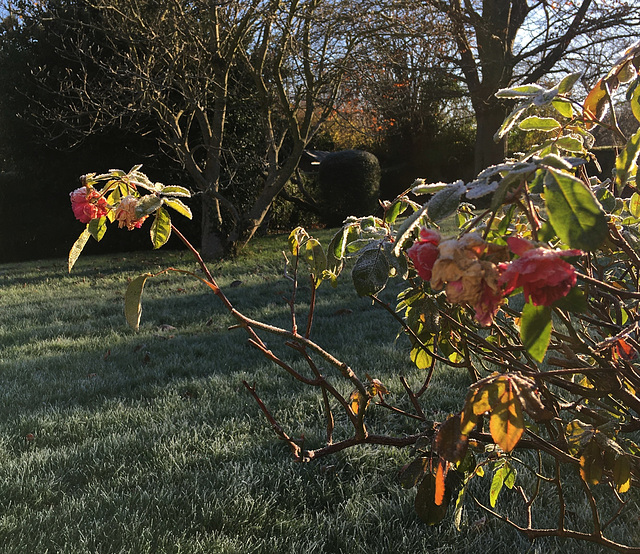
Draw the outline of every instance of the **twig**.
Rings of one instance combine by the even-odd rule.
[[[301,450],[294,440],[290,438],[277,422],[266,407],[256,392],[255,386],[250,386],[244,379],[242,382],[245,387],[253,397],[272,427],[275,433],[290,446],[294,459],[301,460]]]

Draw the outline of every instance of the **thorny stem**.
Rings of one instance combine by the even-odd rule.
[[[455,363],[445,358],[440,356],[425,345],[416,334],[396,312],[386,303],[382,301],[375,295],[371,295],[370,298],[377,304],[383,308],[395,318],[400,324],[405,332],[410,335],[412,339],[416,341],[424,351],[428,353],[431,357],[452,367],[467,367],[466,363]]]
[[[588,276],[577,271],[576,274],[577,278],[610,292],[615,296],[616,295],[621,297],[628,298],[640,299],[640,292],[629,291],[621,289],[619,289],[604,282]]]
[[[317,385],[317,381],[308,380],[282,361],[266,347],[255,331],[257,329],[285,338],[313,351],[339,370],[343,376],[350,380],[355,387],[362,395],[366,397],[366,388],[350,367],[345,363],[337,359],[308,338],[300,335],[295,331],[290,331],[260,322],[247,317],[235,309],[231,303],[218,286],[199,253],[176,227],[172,225],[172,229],[195,257],[211,285],[212,290],[221,300],[230,313],[246,331],[250,336],[250,343],[259,349],[264,354],[298,379],[309,384]],[[354,414],[350,407],[347,407],[347,413],[355,427],[356,437],[360,439],[366,437],[367,433],[363,422],[362,413]]]

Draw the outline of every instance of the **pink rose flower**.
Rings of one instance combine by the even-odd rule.
[[[507,241],[509,248],[520,257],[508,264],[503,264],[503,271],[500,277],[500,284],[505,286],[503,294],[507,295],[517,288],[522,287],[526,302],[530,301],[537,306],[551,306],[554,302],[567,295],[576,284],[576,275],[573,266],[561,258],[565,257],[579,256],[584,253],[579,250],[555,250],[534,247],[529,241],[516,237],[509,237]]]
[[[431,286],[435,291],[444,287],[448,301],[454,304],[468,304],[475,310],[475,320],[484,326],[490,325],[504,300],[504,296],[499,285],[500,268],[486,257],[490,257],[490,245],[475,233],[470,233],[457,240],[453,239],[442,242],[439,246],[439,256],[432,269]]]
[[[420,277],[427,282],[431,280],[433,266],[438,256],[438,245],[441,239],[440,234],[436,231],[423,227],[420,232],[420,238],[406,251]]]
[[[92,187],[83,186],[71,192],[70,197],[74,215],[81,223],[87,223],[94,219],[106,216],[110,208],[106,200]]]
[[[129,230],[133,230],[135,228],[140,228],[147,217],[146,215],[141,218],[136,218],[136,207],[138,203],[138,199],[131,195],[129,195],[122,198],[116,210],[115,217],[118,222],[119,228],[125,227]]]

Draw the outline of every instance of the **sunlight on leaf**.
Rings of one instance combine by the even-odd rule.
[[[164,245],[169,240],[171,233],[171,219],[169,213],[162,207],[157,210],[150,232],[152,244],[154,249],[157,249]]]
[[[536,361],[541,362],[544,358],[550,341],[552,329],[551,312],[551,308],[546,306],[534,306],[532,302],[528,302],[523,308],[520,323],[520,333],[523,345],[529,353]]]
[[[490,415],[489,426],[491,435],[494,440],[502,449],[506,453],[511,452],[518,442],[524,432],[524,421],[521,404],[517,397],[515,388],[511,380],[507,378],[503,382],[504,387],[499,398],[499,403],[492,411]]]
[[[87,228],[81,233],[81,234],[73,245],[69,253],[68,260],[68,269],[69,273],[70,273],[86,244],[91,236],[91,234]]]
[[[147,279],[153,275],[147,273],[137,277],[129,283],[125,295],[125,316],[129,325],[134,331],[138,331],[139,327],[142,309],[141,300],[143,289]]]

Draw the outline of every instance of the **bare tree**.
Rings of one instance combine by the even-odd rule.
[[[52,74],[49,67],[33,68],[41,83],[50,89],[57,85],[55,106],[42,106],[37,115],[52,124],[48,131],[85,135],[103,127],[114,126],[156,130],[166,150],[185,167],[202,199],[202,251],[207,258],[216,258],[246,245],[263,220],[271,204],[295,170],[304,148],[332,107],[350,49],[350,40],[345,40],[344,21],[336,11],[340,5],[326,0],[295,0],[284,3],[277,0],[186,1],[178,0],[156,3],[139,0],[97,0],[75,3],[71,12],[68,1],[58,0],[41,6],[28,3],[24,8],[33,24],[50,25],[60,37],[62,55],[68,59],[69,69],[64,75]],[[251,200],[240,206],[234,197],[233,167],[226,163],[228,108],[230,100],[241,89],[250,99],[262,145],[262,180]],[[226,170],[230,183],[221,179]]]
[[[600,50],[613,44],[619,49],[636,39],[640,22],[640,8],[634,0],[608,1],[583,0],[579,2],[550,2],[546,0],[425,0],[424,4],[433,9],[433,19],[442,19],[456,45],[455,55],[448,60],[453,73],[465,83],[476,119],[477,133],[475,152],[476,171],[502,161],[506,155],[504,139],[494,143],[493,136],[504,120],[506,106],[494,96],[498,90],[516,83],[533,83],[555,72],[565,71],[567,65],[575,64],[573,71],[583,68],[589,46],[598,45]]]

